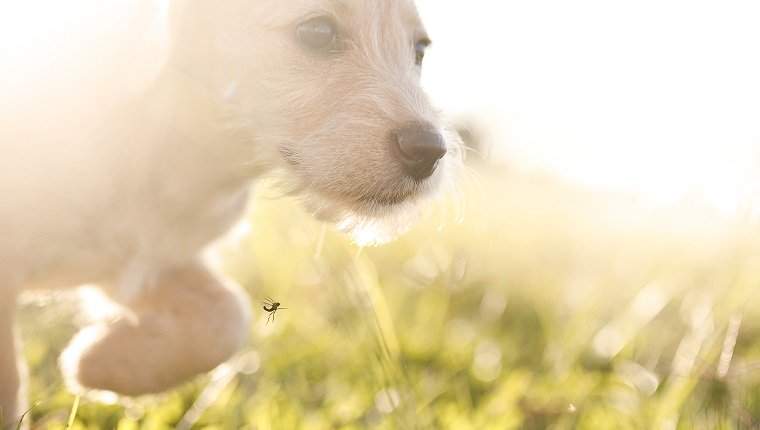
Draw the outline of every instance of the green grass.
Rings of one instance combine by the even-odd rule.
[[[326,229],[296,208],[295,202],[258,197],[253,213],[253,235],[222,249],[228,273],[248,289],[255,315],[248,345],[234,360],[213,372],[164,395],[122,400],[118,405],[105,405],[81,398],[70,429],[163,429],[179,427],[205,429],[398,429],[745,429],[760,427],[760,317],[757,312],[760,286],[760,231],[749,222],[723,221],[695,202],[670,211],[645,210],[631,197],[602,195],[545,179],[514,176],[483,170],[482,190],[468,193],[464,221],[457,222],[434,212],[412,232],[391,245],[359,250],[330,228]],[[36,428],[65,429],[76,400],[63,387],[54,361],[76,329],[71,305],[54,300],[43,305],[37,299],[21,308],[26,354],[32,370],[30,420]],[[268,294],[286,306],[269,326],[258,301]]]

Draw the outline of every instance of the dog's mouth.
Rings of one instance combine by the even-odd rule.
[[[351,206],[360,212],[367,212],[367,215],[372,216],[377,210],[381,211],[401,205],[412,200],[422,193],[419,182],[409,186],[400,186],[391,193],[377,193],[360,195],[352,201]]]
[[[419,218],[425,203],[435,199],[440,191],[439,181],[408,181],[404,179],[398,188],[389,193],[361,193],[352,198],[340,197],[313,188],[299,193],[306,208],[316,219],[333,224],[356,243],[363,246],[382,245],[407,232]]]
[[[352,184],[352,189],[337,190],[318,185],[318,181],[301,178],[302,185],[296,185],[297,194],[315,193],[324,199],[331,201],[341,201],[343,206],[351,207],[355,211],[367,216],[371,216],[407,202],[414,199],[419,195],[425,193],[426,189],[430,188],[431,177],[438,166],[438,159],[433,166],[429,167],[430,171],[424,178],[414,178],[399,174],[396,179],[385,184],[361,184],[363,178],[359,178],[355,181],[346,181]],[[301,177],[299,173],[302,169],[301,162],[295,152],[282,147],[280,154],[295,177]]]
[[[390,241],[409,230],[419,218],[423,208],[440,195],[448,182],[449,175],[447,171],[457,164],[456,150],[446,157],[445,142],[440,135],[424,130],[413,129],[401,138],[394,136],[404,147],[388,154],[388,158],[381,163],[367,164],[373,168],[363,170],[352,164],[336,161],[337,165],[327,168],[316,169],[300,151],[280,146],[279,151],[284,163],[281,177],[290,194],[297,196],[306,208],[316,219],[335,225],[359,245],[379,245]],[[413,147],[405,139],[420,143]]]
[[[317,189],[313,189],[306,194],[312,196],[312,200],[323,202],[322,209],[329,207],[342,212],[349,212],[356,216],[370,218],[383,218],[388,214],[400,210],[406,210],[415,205],[417,200],[423,193],[415,188],[401,188],[392,193],[385,194],[371,193],[364,194],[360,193],[352,197],[344,195],[339,197],[329,192],[325,192]],[[324,214],[314,213],[319,219],[333,222],[337,221],[335,216],[330,217],[328,212]]]

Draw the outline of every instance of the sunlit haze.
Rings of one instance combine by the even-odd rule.
[[[0,88],[7,103],[12,97],[13,103],[26,102],[41,97],[48,101],[70,96],[69,102],[95,95],[102,99],[117,99],[129,93],[135,93],[148,85],[160,69],[167,51],[166,24],[167,1],[138,2],[129,0],[115,0],[107,2],[96,2],[88,0],[71,0],[63,2],[44,0],[0,2]]]
[[[760,429],[760,201],[760,0],[0,0],[0,430],[49,428],[528,429]],[[433,44],[425,47],[418,11]]]
[[[418,0],[418,5],[435,44],[426,57],[423,81],[438,104],[475,131],[483,144],[477,149],[490,159],[522,171],[545,173],[595,188],[644,196],[655,203],[669,205],[685,199],[701,199],[727,215],[757,211],[760,180],[757,173],[760,161],[760,5],[753,1],[666,1],[608,2],[602,0],[518,2]],[[21,99],[85,87],[100,97],[119,97],[130,85],[128,78],[140,83],[159,69],[163,46],[157,45],[167,1],[141,3],[121,0],[102,4],[80,0],[68,2],[6,2],[0,6],[0,68],[4,72],[0,87],[5,95],[22,95]],[[129,45],[137,61],[124,62],[114,57],[109,47]],[[72,70],[70,64],[88,65],[87,70]],[[55,87],[45,78],[56,75]]]
[[[749,1],[661,1],[613,2],[586,0],[571,2],[554,1],[518,2],[418,0],[419,5],[435,44],[426,59],[424,78],[428,88],[444,108],[475,123],[486,140],[484,150],[490,158],[518,168],[549,173],[600,189],[633,192],[665,205],[696,197],[729,214],[751,210],[751,199],[759,193],[760,139],[760,3]]]

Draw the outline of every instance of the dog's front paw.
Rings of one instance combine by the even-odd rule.
[[[127,318],[122,318],[113,323],[88,327],[80,332],[61,355],[60,364],[68,386],[74,391],[81,393],[92,389],[110,391],[126,395],[135,395],[163,391],[194,375],[211,369],[224,358],[219,357],[215,360],[200,359],[194,354],[187,341],[181,341],[171,334],[176,330],[169,321],[141,321],[137,323],[130,322]]]
[[[167,301],[153,302],[134,317],[122,316],[110,322],[87,327],[76,336],[61,356],[60,363],[68,386],[73,391],[82,393],[91,390],[108,391],[126,395],[137,395],[164,391],[198,374],[209,371],[227,359],[239,349],[245,339],[249,324],[249,310],[239,291],[219,288],[211,290],[190,293],[180,290],[171,295],[158,295]]]

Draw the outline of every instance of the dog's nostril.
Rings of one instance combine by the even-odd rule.
[[[433,174],[437,166],[438,162],[447,152],[445,142],[441,134],[433,130],[417,128],[411,128],[397,132],[397,142],[400,161],[406,173],[415,179],[420,180],[428,177]]]

